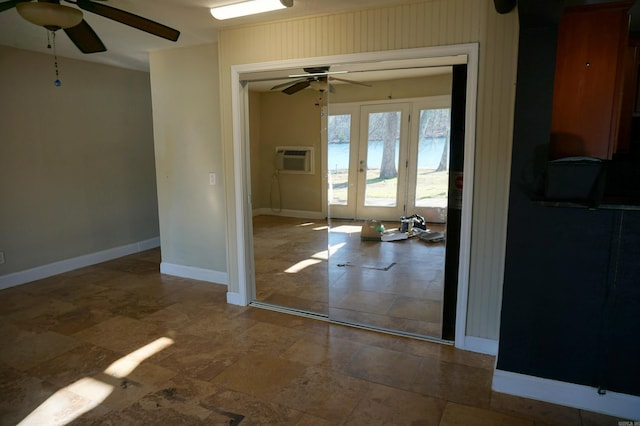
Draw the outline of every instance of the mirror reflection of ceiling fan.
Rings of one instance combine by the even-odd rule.
[[[79,9],[72,7],[61,5],[59,0],[10,0],[0,3],[0,12],[10,9],[15,7],[20,15],[28,21],[52,31],[63,29],[72,42],[84,53],[90,53],[103,52],[107,50],[105,46],[95,32],[83,18],[82,10],[93,13],[151,34],[172,41],[177,41],[180,32],[167,26],[128,12],[90,0],[62,0],[68,3],[76,5]]]
[[[278,90],[284,88],[282,92],[286,94],[291,95],[309,87],[320,92],[324,92],[328,91],[334,94],[335,88],[330,84],[330,80],[332,80],[369,87],[372,85],[364,83],[337,77],[334,74],[342,74],[346,71],[331,72],[329,66],[321,66],[319,67],[311,67],[303,68],[306,74],[290,75],[289,78],[299,78],[291,83],[291,81],[274,86],[270,90]]]

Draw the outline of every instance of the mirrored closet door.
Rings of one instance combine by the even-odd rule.
[[[464,146],[464,119],[453,120],[452,105],[455,68],[465,59],[458,56],[447,59],[439,58],[436,66],[418,65],[420,61],[402,61],[372,64],[349,71],[349,65],[314,67],[253,73],[243,82],[247,88],[248,143],[252,214],[252,257],[255,285],[254,305],[320,317],[336,322],[429,339],[451,339],[443,331],[447,307],[455,309],[455,291],[445,292],[447,271],[457,269],[457,257],[451,262],[450,234],[459,239],[459,214],[454,214],[453,233],[448,214],[461,206],[449,204],[460,193],[451,190],[461,172],[461,163],[457,160],[453,171],[451,161]],[[384,233],[371,235],[362,232],[371,224]]]

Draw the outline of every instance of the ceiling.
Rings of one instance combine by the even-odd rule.
[[[108,0],[106,4],[150,19],[179,30],[182,34],[176,43],[159,38],[88,12],[84,12],[84,18],[99,36],[107,48],[106,52],[87,54],[82,54],[71,42],[63,31],[56,31],[56,49],[58,56],[96,62],[126,68],[148,71],[148,52],[152,51],[210,43],[216,41],[218,29],[228,26],[248,24],[353,9],[361,9],[394,4],[405,3],[409,0],[295,0],[292,8],[241,18],[224,21],[218,21],[209,14],[209,7],[234,2],[229,0]],[[0,45],[51,54],[51,50],[47,48],[47,31],[22,19],[15,8],[0,13]]]

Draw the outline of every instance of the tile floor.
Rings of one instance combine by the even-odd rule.
[[[153,250],[0,291],[0,424],[149,425],[221,425],[225,424],[338,425],[617,425],[616,419],[580,410],[494,393],[490,388],[494,358],[435,343],[372,332],[256,308],[227,305],[225,286],[166,276],[159,273],[160,251]]]
[[[253,236],[257,301],[327,316],[335,320],[439,339],[442,334],[442,305],[444,285],[445,243],[426,243],[416,238],[395,242],[360,241],[361,222],[332,220],[329,234],[326,220],[312,220],[264,215],[253,218]],[[431,230],[444,231],[444,225],[429,224]],[[387,223],[385,228],[392,229],[399,224]],[[327,249],[331,245],[331,257],[327,259]]]

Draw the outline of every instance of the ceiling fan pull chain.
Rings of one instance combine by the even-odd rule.
[[[53,42],[54,58],[54,64],[56,79],[53,84],[57,87],[60,87],[62,83],[61,82],[59,78],[59,74],[58,61],[56,47],[56,35],[55,31],[50,31]],[[49,47],[50,49],[50,44]]]

